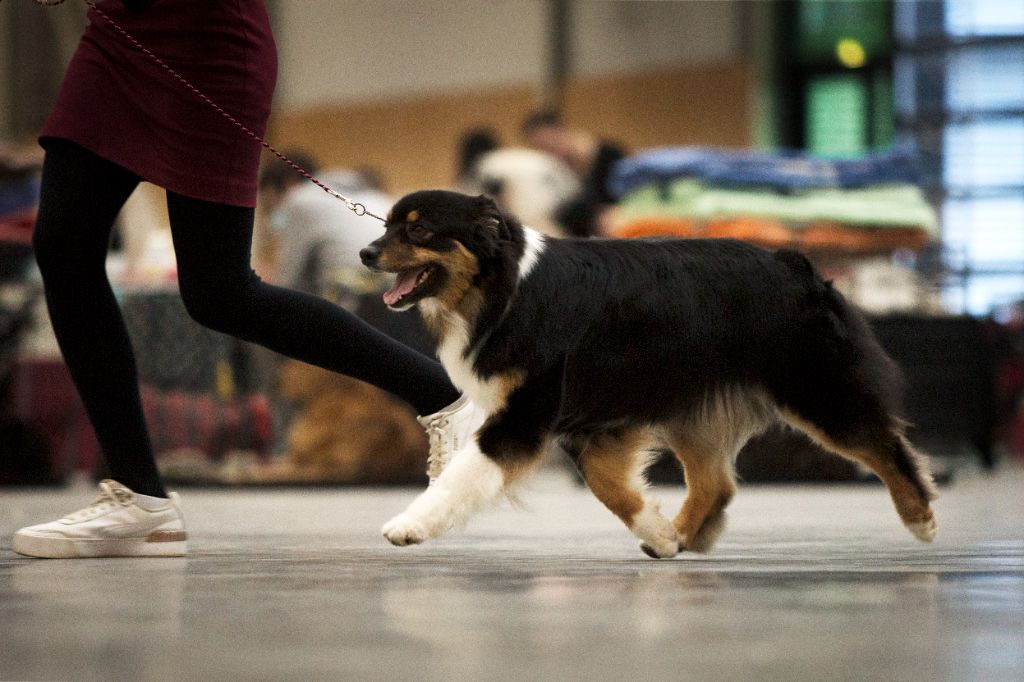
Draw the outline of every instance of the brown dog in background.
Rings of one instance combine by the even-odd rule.
[[[259,466],[250,472],[254,482],[273,483],[340,483],[389,484],[423,482],[428,448],[428,441],[411,408],[385,392],[358,380],[294,360],[288,360],[279,369],[278,388],[281,396],[296,403],[300,410],[288,426],[286,455],[278,461]]]

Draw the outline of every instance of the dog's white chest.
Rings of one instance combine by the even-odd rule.
[[[471,353],[467,358],[465,352],[469,345],[469,326],[460,315],[441,311],[429,301],[420,302],[423,313],[429,316],[438,315],[444,316],[447,333],[438,345],[437,351],[439,359],[454,385],[476,403],[490,412],[495,411],[501,407],[500,403],[505,399],[500,382],[496,380],[482,380],[473,368],[475,356]]]
[[[472,358],[463,357],[469,340],[461,334],[452,332],[448,334],[438,347],[438,356],[453,382],[459,389],[469,393],[473,400],[477,399],[476,393],[480,393],[478,385],[482,383],[477,376],[472,367]]]

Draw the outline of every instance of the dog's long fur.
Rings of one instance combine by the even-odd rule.
[[[909,446],[897,413],[897,370],[876,342],[863,318],[795,251],[770,252],[733,240],[565,240],[542,237],[501,212],[489,198],[426,190],[403,197],[389,214],[385,235],[361,252],[367,266],[403,274],[407,283],[422,269],[426,279],[391,305],[398,310],[418,306],[437,343],[439,356],[455,384],[490,414],[472,447],[460,452],[435,483],[403,513],[384,527],[385,536],[396,545],[420,542],[459,523],[536,465],[548,441],[556,438],[573,457],[594,493],[642,540],[642,549],[652,556],[672,556],[680,549],[707,551],[724,525],[724,509],[734,493],[733,460],[746,441],[779,418],[833,451],[868,465],[887,485],[903,522],[921,540],[931,540],[936,528],[929,502],[935,495],[924,459]],[[684,464],[689,496],[672,523],[644,493],[645,452],[658,443],[670,446]]]

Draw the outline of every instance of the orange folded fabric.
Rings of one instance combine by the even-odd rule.
[[[705,225],[703,233],[705,237],[716,238],[732,238],[750,242],[769,247],[780,247],[792,244],[794,240],[794,232],[780,221],[770,219],[750,217],[743,217],[709,221]]]
[[[679,218],[650,217],[635,219],[615,225],[612,229],[609,236],[624,238],[657,237],[671,237],[690,238],[700,236],[699,230],[695,222],[689,219]]]

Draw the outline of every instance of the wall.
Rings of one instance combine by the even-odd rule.
[[[278,147],[296,146],[312,150],[325,164],[345,166],[370,165],[379,169],[393,192],[403,193],[417,188],[450,186],[456,171],[456,145],[464,130],[483,124],[492,126],[506,143],[516,143],[519,123],[536,103],[536,89],[525,86],[493,87],[354,104],[339,104],[281,112],[273,116],[270,137]],[[749,67],[743,61],[626,75],[572,79],[566,89],[565,115],[574,125],[615,139],[632,149],[675,144],[703,144],[727,146],[751,145],[752,76]]]
[[[39,127],[45,119],[59,86],[66,65],[73,53],[85,24],[85,6],[81,3],[70,3],[52,8],[42,7],[32,2],[9,2],[0,2],[0,142],[31,144]]]
[[[278,106],[281,110],[477,88],[525,85],[540,87],[546,74],[548,6],[546,0],[338,0],[279,0],[272,6],[280,58]],[[650,2],[599,2],[580,0],[572,4],[572,71],[583,76],[599,76],[735,60],[740,50],[741,4],[722,1]]]
[[[615,2],[582,0],[573,4],[574,35],[573,48],[574,72],[584,76],[596,76],[637,72],[674,66],[724,62],[736,59],[741,50],[743,9],[741,3],[724,1],[642,2]]]
[[[275,146],[308,145],[330,164],[375,164],[387,174],[396,190],[448,183],[454,170],[454,148],[464,129],[486,122],[513,144],[521,117],[538,104],[546,72],[548,5],[547,0],[268,0],[274,21],[280,57],[280,75],[271,130]],[[676,143],[749,144],[751,73],[743,56],[743,4],[723,1],[651,2],[602,2],[579,0],[572,5],[572,76],[565,99],[570,122],[618,139],[633,148]],[[32,53],[19,56],[23,67],[43,64],[53,75],[45,88],[53,88],[84,24],[82,8],[72,3],[48,10],[27,2],[0,2],[0,51],[6,52],[13,31],[24,31],[28,19],[48,22],[37,29],[44,37]],[[26,105],[18,120],[40,120],[49,106],[26,69],[5,63],[0,70],[1,123],[12,118],[10,97]],[[0,140],[10,131],[0,126]]]
[[[278,109],[288,111],[327,104],[347,103],[451,90],[539,82],[543,77],[546,3],[540,0],[451,0],[444,2],[433,0],[279,0],[274,7],[275,32],[279,51]]]
[[[13,94],[13,88],[11,84],[13,73],[11,66],[12,57],[9,43],[8,34],[11,29],[11,22],[9,18],[9,10],[3,6],[5,3],[0,2],[0,144],[8,137],[11,125],[11,98]]]
[[[281,0],[272,6],[280,57],[280,74],[271,133],[276,146],[305,146],[330,165],[371,165],[380,169],[394,192],[449,184],[454,176],[456,143],[466,129],[483,124],[493,127],[508,144],[518,142],[518,126],[524,115],[538,105],[545,78],[548,4],[537,0],[364,2],[353,0]],[[743,6],[734,2],[576,2],[571,6],[573,75],[566,86],[566,116],[574,125],[615,138],[632,149],[671,144],[751,145],[753,73],[744,59]]]

